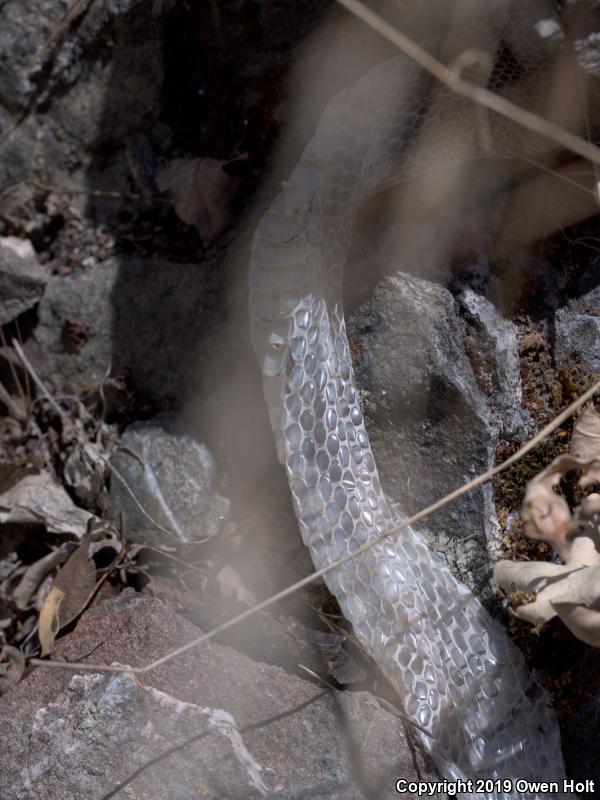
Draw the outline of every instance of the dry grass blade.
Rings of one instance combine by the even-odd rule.
[[[215,637],[230,628],[307,586],[343,564],[364,553],[376,545],[436,511],[446,506],[454,500],[486,482],[522,458],[568,419],[600,390],[600,380],[587,391],[572,403],[514,454],[500,464],[453,491],[426,508],[388,530],[386,534],[375,538],[353,552],[344,556],[237,615],[227,621],[151,663],[141,667],[120,667],[89,663],[67,663],[37,659],[29,660],[32,665],[91,671],[145,673],[175,658],[193,648]]]
[[[47,192],[60,195],[80,195],[93,197],[114,198],[120,200],[146,201],[146,199],[140,193],[103,190],[97,190],[49,185],[32,178],[27,181],[34,187]],[[151,198],[151,202],[164,204],[173,205],[173,200],[169,198]]]

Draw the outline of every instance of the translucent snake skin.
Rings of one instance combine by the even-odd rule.
[[[388,183],[409,178],[435,166],[435,155],[429,154],[427,165],[412,145],[416,132],[441,109],[466,121],[467,137],[454,137],[440,158],[473,159],[491,152],[480,153],[473,105],[434,87],[415,67],[400,57],[383,63],[330,102],[310,143],[257,228],[252,247],[250,275],[250,309],[253,343],[264,377],[264,390],[279,455],[288,477],[301,534],[318,569],[388,530],[394,522],[379,480],[356,389],[341,302],[342,274],[350,244],[354,219],[360,202]],[[405,712],[440,773],[447,778],[562,780],[564,773],[558,726],[544,691],[529,674],[521,654],[470,591],[452,575],[444,562],[429,551],[416,531],[406,529],[328,574],[325,580],[359,639],[397,691]],[[522,151],[525,137],[513,125],[500,123],[492,143],[492,155],[506,157]],[[512,790],[471,795],[492,798],[537,797]]]

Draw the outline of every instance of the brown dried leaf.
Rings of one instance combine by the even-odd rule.
[[[82,539],[78,548],[69,558],[59,572],[41,610],[39,620],[39,636],[43,656],[51,652],[55,638],[61,628],[76,618],[84,610],[85,604],[94,588],[96,575],[95,565],[89,554],[89,538],[87,534]]]
[[[161,192],[168,192],[174,200],[175,211],[182,221],[195,227],[204,244],[208,245],[230,226],[233,220],[231,205],[239,186],[240,181],[238,177],[229,175],[223,168],[231,162],[208,158],[196,158],[194,159],[175,159],[160,165],[156,172],[156,182]]]
[[[5,693],[21,679],[25,666],[25,658],[22,652],[13,646],[5,645],[0,650],[0,695]]]
[[[90,538],[86,535],[82,540],[79,547],[70,557],[59,572],[54,582],[54,586],[62,590],[65,595],[60,612],[61,626],[72,620],[81,613],[83,605],[94,588],[96,580],[96,570],[94,562],[89,553]]]
[[[32,597],[46,577],[57,567],[64,563],[73,551],[74,543],[70,542],[65,542],[58,548],[27,567],[19,583],[12,594],[12,601],[18,610],[25,611],[32,605]]]

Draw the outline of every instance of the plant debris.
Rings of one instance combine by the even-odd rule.
[[[0,650],[0,695],[7,691],[19,681],[24,671],[25,665],[25,658],[22,652],[15,647],[7,645],[4,645]]]
[[[159,165],[156,174],[156,182],[161,192],[168,192],[173,199],[176,213],[182,221],[195,227],[202,242],[206,247],[219,237],[233,222],[232,204],[240,184],[240,178],[227,172],[226,168],[233,162],[207,158],[195,158],[191,159],[174,159]]]
[[[27,527],[38,524],[43,524],[50,533],[71,534],[80,538],[85,534],[89,522],[94,518],[91,513],[76,506],[63,487],[45,469],[28,473],[15,483],[5,488],[0,495],[0,524],[9,524]]]
[[[572,512],[563,496],[554,491],[563,477],[573,470],[579,470],[582,474],[578,482],[581,489],[600,483],[600,413],[593,403],[584,410],[573,430],[570,452],[559,456],[545,469],[529,482],[525,495],[523,516],[525,521],[525,532],[531,539],[540,539],[551,544],[559,553],[565,564],[558,564],[539,561],[525,562],[499,561],[494,568],[494,580],[504,591],[521,593],[522,602],[513,613],[519,618],[535,625],[541,625],[558,616],[574,635],[586,643],[600,648],[600,494],[592,493],[585,497]]]

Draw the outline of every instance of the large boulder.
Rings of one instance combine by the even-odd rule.
[[[408,516],[493,466],[497,430],[474,375],[464,344],[461,324],[454,299],[449,290],[439,284],[398,273],[380,282],[371,298],[350,319],[348,331],[355,360],[355,373],[361,392],[370,440],[385,491],[398,506],[399,511]],[[483,590],[488,572],[488,544],[494,544],[494,509],[490,486],[485,486],[466,495],[427,519],[423,525],[435,533],[431,540],[433,547],[441,550],[453,569],[466,578],[472,587]]]
[[[358,800],[375,790],[380,798],[394,798],[397,778],[417,779],[432,776],[418,752],[414,752],[401,719],[383,707],[375,697],[363,692],[339,692],[292,675],[214,643],[207,643],[139,677],[38,668],[0,700],[0,794],[4,800],[107,800],[115,795],[143,800],[195,800],[199,798],[257,798]],[[142,665],[161,657],[175,647],[199,635],[200,631],[154,598],[126,593],[85,613],[73,634],[63,641],[54,656],[73,660]]]

